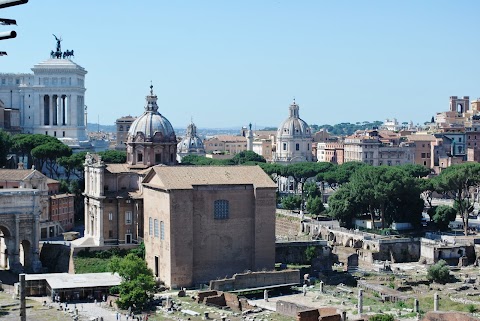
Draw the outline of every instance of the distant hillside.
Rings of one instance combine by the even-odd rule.
[[[371,122],[365,121],[363,122],[358,122],[354,124],[350,123],[343,123],[332,125],[325,124],[323,125],[311,125],[313,132],[315,132],[321,129],[326,129],[330,134],[334,135],[343,136],[347,136],[352,135],[355,131],[359,130],[372,129],[375,127],[379,127],[384,123],[381,121],[375,121]]]
[[[98,132],[96,131],[105,132],[109,132],[113,133],[116,132],[116,126],[114,125],[101,125],[103,124],[98,125],[97,123],[87,123],[87,131],[90,132]]]

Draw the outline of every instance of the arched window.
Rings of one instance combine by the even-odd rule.
[[[227,200],[216,200],[214,203],[214,219],[228,219],[229,217],[229,201]]]
[[[162,221],[160,221],[160,239],[163,240],[165,239],[165,233],[164,222]]]
[[[153,221],[152,217],[149,217],[149,235],[152,236],[153,236]]]
[[[155,219],[154,222],[154,235],[155,237],[159,237],[159,224],[158,219]]]

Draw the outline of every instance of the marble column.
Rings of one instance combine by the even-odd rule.
[[[363,289],[359,289],[358,292],[358,314],[360,317],[363,312]]]

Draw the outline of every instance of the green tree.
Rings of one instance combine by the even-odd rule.
[[[443,284],[449,281],[451,277],[450,272],[450,270],[445,260],[440,260],[435,264],[429,267],[427,271],[427,279],[434,282]]]
[[[280,175],[284,177],[293,177],[295,184],[296,191],[300,185],[301,190],[302,210],[305,201],[304,196],[304,188],[305,184],[309,178],[312,178],[323,172],[328,171],[333,165],[329,163],[302,162],[298,163],[290,164],[281,168],[281,172]]]
[[[14,144],[13,142],[12,150],[20,157],[27,157],[27,162],[28,162],[27,166],[30,167],[34,164],[33,160],[33,156],[31,152],[34,148],[47,143],[52,142],[59,142],[57,138],[46,135],[38,134],[17,134],[12,137]],[[36,164],[37,169],[42,170]]]
[[[296,195],[288,195],[290,196],[283,197],[281,201],[282,207],[285,209],[290,210],[299,209],[302,203],[302,198]]]
[[[229,162],[231,164],[236,165],[245,164],[250,162],[261,163],[266,163],[266,161],[264,157],[252,151],[240,151],[242,152],[236,154]]]
[[[453,208],[449,206],[441,205],[436,207],[435,208],[435,213],[432,218],[438,228],[442,231],[448,230],[448,226],[450,222],[455,220],[457,211]]]
[[[323,206],[322,198],[318,196],[314,196],[316,197],[311,197],[307,199],[306,208],[308,212],[314,215],[318,215],[324,211],[325,209],[324,204]]]
[[[105,151],[99,152],[98,155],[101,156],[102,160],[106,163],[111,163],[122,164],[126,162],[126,151],[112,150],[107,150]]]
[[[6,164],[7,160],[7,156],[11,149],[13,144],[12,139],[9,133],[2,130],[0,130],[0,167],[4,167]]]
[[[351,218],[356,216],[361,210],[369,213],[372,221],[374,223],[376,215],[379,215],[383,228],[395,221],[400,222],[411,222],[414,226],[419,226],[421,221],[421,215],[424,205],[423,201],[420,197],[421,189],[420,178],[412,177],[411,173],[400,166],[390,167],[392,166],[362,166],[357,169],[350,179],[348,186],[348,193],[341,193],[342,199],[332,199],[336,201],[344,202],[348,199],[348,203],[335,204],[336,208],[333,209],[333,216],[343,216],[347,214]],[[350,210],[352,206],[357,209],[357,213],[351,213]]]
[[[152,270],[147,267],[146,263],[143,259],[132,253],[131,253],[123,258],[117,257],[112,258],[109,264],[109,270],[120,275],[122,279],[121,284],[117,287],[120,297],[117,303],[121,309],[127,309],[131,307],[136,310],[145,308],[151,298],[151,294],[155,286],[155,282]]]
[[[305,184],[304,191],[307,198],[320,197],[321,195],[321,193],[316,183],[317,182],[308,182],[306,183]]]
[[[69,156],[64,156],[57,159],[57,163],[64,168],[67,182],[69,182],[72,175],[75,175],[79,179],[84,179],[84,168],[85,156],[87,152],[78,152],[80,153],[75,153]]]
[[[328,215],[334,219],[338,220],[341,226],[349,228],[353,227],[353,219],[359,214],[365,211],[364,207],[362,208],[363,205],[356,202],[356,198],[352,194],[352,192],[349,184],[345,184],[332,195],[328,199]]]
[[[410,176],[419,178],[426,177],[431,173],[431,170],[426,167],[422,165],[416,164],[405,164],[400,166],[400,168],[406,172]]]
[[[278,182],[278,179],[282,176],[280,176],[282,169],[285,166],[275,163],[259,163],[258,165],[263,169],[265,173],[269,175],[275,182]]]
[[[71,156],[72,152],[71,148],[58,140],[54,141],[50,141],[41,145],[37,146],[31,150],[31,154],[34,158],[37,167],[40,171],[45,167],[50,177],[59,176],[57,159],[66,156]]]
[[[334,166],[328,171],[322,174],[321,173],[321,177],[317,177],[317,180],[324,181],[329,184],[330,187],[335,190],[350,181],[352,175],[359,169],[365,166],[370,166],[362,162],[351,161],[353,162],[347,162],[340,165]]]
[[[203,156],[193,155],[188,155],[181,159],[182,160],[181,164],[184,165],[189,165],[210,166],[217,166],[224,165],[226,164],[224,160],[221,160],[209,158]]]
[[[457,213],[461,216],[464,228],[465,235],[468,235],[469,216],[474,204],[473,189],[480,184],[480,163],[464,163],[462,164],[453,165],[443,170],[439,175],[437,179],[438,189],[453,198],[455,202],[455,206]]]

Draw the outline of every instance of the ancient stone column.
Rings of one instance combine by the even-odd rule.
[[[437,292],[434,295],[434,311],[438,311],[439,307],[439,296]]]
[[[19,286],[20,306],[20,320],[22,321],[26,321],[26,307],[25,288],[25,274],[20,274],[19,277]]]
[[[323,293],[324,291],[324,284],[322,280],[320,283],[320,293]]]
[[[418,313],[419,311],[419,301],[418,299],[414,299],[414,303],[413,312]]]
[[[358,314],[360,317],[363,312],[363,289],[359,289],[358,292]]]

